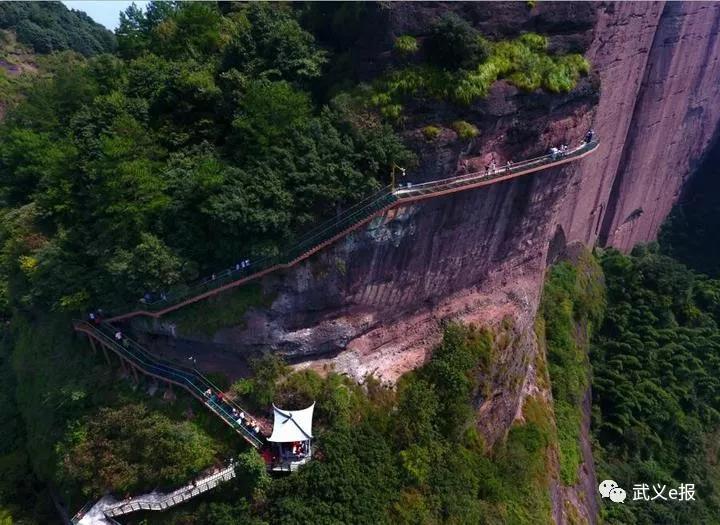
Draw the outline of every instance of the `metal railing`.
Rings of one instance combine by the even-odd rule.
[[[563,153],[549,154],[525,160],[492,170],[475,172],[418,184],[396,190],[395,194],[400,201],[422,195],[438,193],[450,188],[454,189],[505,178],[541,168],[578,157],[596,148],[598,144],[597,139],[584,143]]]
[[[140,302],[141,307],[149,311],[161,310],[188,298],[202,294],[224,286],[229,283],[258,273],[278,265],[289,264],[312,248],[380,210],[396,200],[390,186],[387,186],[333,218],[312,229],[282,253],[277,255],[244,260],[229,268],[188,286],[182,286],[161,294],[161,298],[154,300],[144,300]]]
[[[272,269],[290,266],[323,244],[331,240],[381,211],[399,203],[460,190],[519,175],[536,171],[553,165],[565,163],[575,158],[583,156],[596,148],[599,143],[597,138],[562,153],[548,154],[521,161],[489,171],[481,171],[394,189],[390,186],[385,187],[352,206],[340,214],[308,232],[299,240],[280,254],[245,260],[230,268],[189,286],[181,286],[160,295],[159,299],[152,301],[141,301],[140,310],[110,318],[116,319],[162,311],[231,284],[250,279]]]
[[[142,510],[162,511],[172,507],[210,490],[222,483],[235,478],[235,468],[232,464],[231,466],[219,472],[201,480],[194,484],[183,488],[159,498],[145,496],[141,496],[108,508],[103,511],[106,516],[114,517]]]
[[[262,438],[242,423],[238,423],[238,418],[232,414],[232,409],[250,416],[248,412],[230,399],[219,400],[215,395],[207,396],[206,391],[220,392],[221,390],[197,370],[174,364],[156,357],[151,354],[135,341],[125,336],[119,341],[114,337],[115,329],[108,324],[94,325],[85,321],[74,321],[75,330],[84,331],[109,348],[119,356],[145,374],[171,382],[187,390],[256,448],[260,448],[263,444]]]

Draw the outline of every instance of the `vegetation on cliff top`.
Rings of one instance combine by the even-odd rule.
[[[315,103],[309,93],[328,57],[310,34],[301,28],[289,6],[252,3],[220,7],[210,3],[157,3],[151,3],[146,13],[132,6],[124,13],[118,33],[118,56],[105,54],[85,59],[75,56],[58,65],[51,78],[42,78],[28,90],[25,100],[11,111],[0,129],[0,187],[4,218],[0,227],[3,273],[13,281],[15,306],[78,310],[93,305],[133,304],[145,291],[158,291],[245,258],[274,253],[295,234],[377,187],[392,162],[407,163],[409,154],[392,130],[377,120],[353,113],[340,97],[326,106]]]
[[[60,2],[21,2],[0,2],[0,29],[13,31],[20,42],[31,47],[37,53],[45,54],[55,51],[71,50],[87,56],[110,52],[114,51],[116,43],[114,34],[93,20],[83,12],[68,9]]]
[[[524,91],[546,90],[555,93],[567,92],[574,88],[579,78],[589,72],[589,62],[580,54],[553,55],[548,52],[548,42],[546,37],[533,33],[525,33],[515,39],[493,42],[484,38],[465,20],[451,12],[438,21],[422,45],[426,62],[404,67],[388,74],[375,82],[365,96],[373,106],[378,106],[383,115],[394,120],[400,118],[404,102],[407,98],[424,97],[450,101],[467,106],[476,100],[486,97],[492,84],[502,78]],[[396,42],[396,47],[402,55],[415,54],[408,51],[411,47],[410,37],[402,36]]]

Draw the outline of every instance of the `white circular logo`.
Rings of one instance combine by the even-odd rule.
[[[616,487],[611,490],[609,494],[610,500],[616,503],[623,503],[626,498],[626,492],[623,488]]]
[[[602,498],[606,498],[610,497],[610,492],[614,489],[618,487],[618,485],[615,481],[611,480],[605,480],[600,483],[598,488]]]

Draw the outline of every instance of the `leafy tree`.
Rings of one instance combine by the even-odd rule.
[[[174,423],[165,417],[148,411],[143,405],[126,405],[116,409],[101,409],[96,416],[87,418],[80,424],[70,428],[65,441],[60,447],[63,477],[71,481],[82,484],[83,490],[89,495],[98,496],[108,491],[128,492],[138,488],[156,485],[171,486],[181,484],[207,466],[213,460],[214,452],[211,440],[190,423]]]
[[[453,13],[447,13],[438,21],[434,24],[425,44],[426,51],[431,62],[440,67],[450,69],[468,68],[484,59],[486,52],[479,34],[466,20]]]
[[[287,8],[260,3],[250,3],[246,9],[232,16],[236,21],[236,29],[225,51],[222,61],[222,70],[236,69],[248,78],[262,78],[298,82],[320,76],[322,66],[326,61],[326,54],[316,46],[311,34],[303,30]]]

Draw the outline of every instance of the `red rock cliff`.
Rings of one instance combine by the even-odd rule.
[[[601,77],[602,90],[594,124],[603,140],[599,153],[580,167],[577,185],[568,195],[563,204],[559,220],[568,238],[591,244],[596,241],[628,251],[636,243],[654,239],[662,222],[677,198],[683,185],[714,137],[720,112],[718,103],[720,72],[720,4],[701,2],[599,4],[594,40],[587,54]]]
[[[277,297],[270,308],[250,310],[235,326],[220,330],[211,338],[180,333],[179,338],[239,353],[266,348],[305,359],[307,367],[330,364],[359,378],[371,372],[391,381],[423,361],[429,348],[440,338],[439,322],[452,319],[498,326],[510,317],[514,322],[512,346],[499,357],[487,398],[477,401],[488,443],[502,436],[519,412],[524,396],[536,390],[534,363],[538,349],[532,329],[546,265],[569,241],[606,244],[629,250],[635,243],[652,240],[683,184],[714,135],[720,113],[717,95],[720,84],[719,45],[720,3],[541,3],[530,11],[524,2],[495,4],[404,3],[387,5],[370,16],[368,31],[378,36],[358,44],[354,60],[363,65],[358,75],[370,75],[385,67],[394,36],[407,33],[420,35],[441,10],[455,9],[486,33],[499,37],[533,29],[548,34],[555,49],[584,49],[596,72],[568,95],[523,94],[505,83],[497,83],[488,99],[466,110],[439,105],[414,109],[409,116],[407,139],[420,146],[420,165],[413,175],[418,180],[452,175],[462,156],[480,158],[492,152],[498,157],[519,159],[542,151],[552,143],[577,141],[592,124],[602,141],[598,152],[576,164],[395,210],[289,272],[264,279],[263,286]],[[421,141],[418,129],[429,123],[450,122],[457,117],[475,123],[481,132],[472,144],[460,143],[449,129],[432,148]],[[154,332],[179,335],[167,319],[154,325]],[[363,53],[378,60],[361,60]]]

